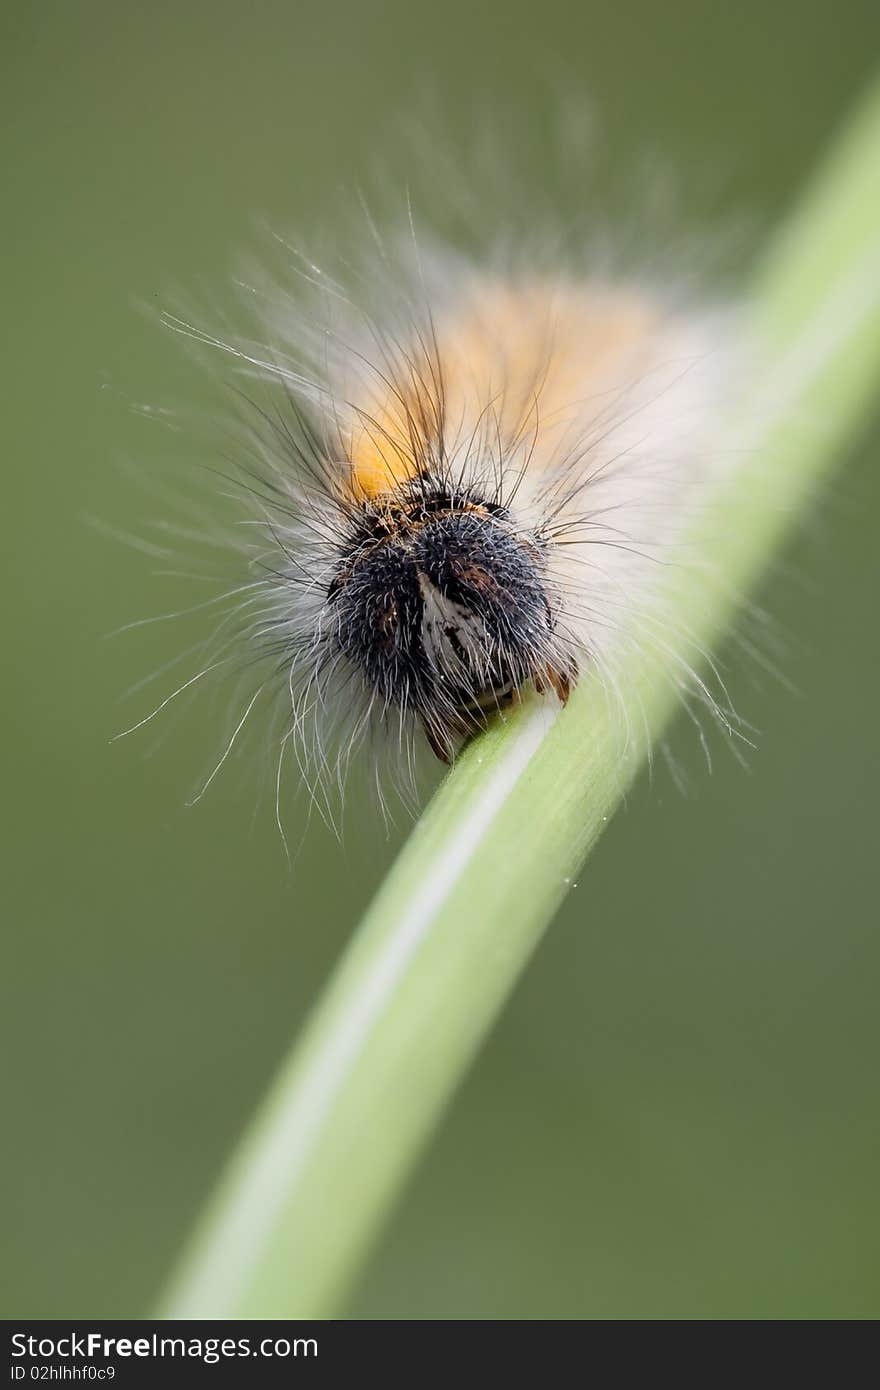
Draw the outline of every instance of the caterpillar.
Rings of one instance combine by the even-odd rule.
[[[579,679],[599,679],[613,695],[620,656],[629,644],[665,642],[665,569],[726,463],[715,432],[737,371],[735,316],[729,308],[690,302],[675,287],[526,257],[483,263],[412,238],[382,250],[361,277],[367,305],[313,264],[296,268],[308,305],[275,284],[258,290],[260,328],[253,338],[213,335],[183,317],[165,316],[175,330],[231,354],[252,382],[243,393],[239,458],[252,531],[244,551],[237,626],[225,623],[222,654],[193,679],[246,651],[266,671],[204,789],[211,783],[264,689],[281,693],[277,788],[289,748],[309,786],[342,782],[363,744],[397,748],[411,775],[420,745],[450,764],[465,741],[532,690],[564,705]],[[697,673],[687,670],[680,683],[707,692]]]

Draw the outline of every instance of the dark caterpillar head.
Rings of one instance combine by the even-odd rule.
[[[383,709],[393,705],[419,715],[435,752],[448,760],[458,740],[483,722],[486,712],[499,706],[550,663],[553,617],[546,587],[543,549],[536,539],[519,535],[502,507],[436,494],[420,495],[413,503],[366,507],[329,590],[335,644],[360,671],[368,690],[375,691]]]

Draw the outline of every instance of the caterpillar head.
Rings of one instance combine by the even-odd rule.
[[[418,717],[437,756],[449,762],[460,740],[483,725],[488,713],[512,701],[529,679],[552,683],[564,699],[572,676],[558,675],[555,615],[547,582],[545,550],[538,538],[520,532],[507,508],[420,484],[403,497],[381,497],[364,504],[340,557],[328,594],[333,644],[360,672],[366,688],[377,695],[383,709],[395,706]]]

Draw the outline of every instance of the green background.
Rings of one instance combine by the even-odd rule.
[[[3,15],[5,379],[3,534],[6,674],[4,694],[3,1315],[126,1316],[148,1312],[200,1202],[405,832],[382,836],[355,791],[343,847],[317,822],[304,835],[306,802],[290,782],[284,808],[297,859],[289,872],[269,816],[253,814],[261,776],[238,767],[192,811],[183,805],[221,745],[228,709],[196,699],[154,736],[108,745],[108,736],[151,706],[119,695],[194,640],[164,623],[107,641],[118,624],[194,601],[191,583],[153,574],[166,566],[106,536],[108,527],[142,534],[164,507],[137,480],[168,463],[168,434],[137,406],[210,408],[204,378],[175,339],[139,311],[177,285],[223,297],[259,217],[309,233],[327,225],[378,157],[393,167],[394,132],[428,101],[454,159],[465,159],[475,110],[490,110],[511,144],[535,136],[522,161],[542,194],[541,135],[560,91],[600,113],[597,184],[558,194],[574,213],[658,149],[678,175],[680,225],[748,226],[732,261],[741,270],[794,197],[878,60],[880,13],[874,3],[562,3],[332,3],[11,5]],[[772,656],[784,682],[729,654],[736,704],[758,731],[745,771],[716,738],[711,777],[692,731],[673,738],[687,794],[661,768],[638,787],[589,864],[434,1143],[348,1308],[353,1317],[858,1316],[880,1312],[876,853],[878,508],[875,420],[760,596],[777,624]]]

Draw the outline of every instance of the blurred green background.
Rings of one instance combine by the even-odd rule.
[[[224,708],[195,700],[157,740],[107,742],[127,720],[123,689],[182,650],[172,624],[107,642],[116,625],[192,600],[185,582],[154,577],[155,562],[89,528],[88,514],[135,531],[156,506],[118,464],[132,458],[145,473],[167,446],[132,403],[203,402],[204,382],[177,342],[136,311],[172,285],[226,287],[259,213],[281,227],[321,227],[427,89],[453,151],[465,151],[475,100],[518,129],[542,128],[553,84],[587,96],[601,117],[606,162],[621,169],[656,147],[685,178],[681,221],[736,218],[770,229],[789,205],[879,58],[880,12],[873,0],[716,4],[547,0],[542,4],[409,1],[143,5],[7,3],[3,19],[6,502],[3,511],[6,615],[3,1044],[5,1076],[3,1315],[128,1317],[148,1310],[204,1194],[400,841],[350,827],[342,849],[319,823],[310,829],[290,874],[269,819],[252,820],[256,783],[233,774],[192,811],[183,804],[222,737]],[[456,1103],[349,1305],[353,1317],[511,1318],[868,1315],[880,1312],[877,1054],[877,606],[880,499],[876,420],[767,584],[763,599],[786,638],[778,662],[793,691],[732,659],[737,705],[759,730],[747,772],[718,744],[710,777],[692,732],[674,738],[691,790],[683,796],[663,772],[639,786],[601,844]],[[294,844],[302,834],[305,800],[289,785],[285,810]]]

